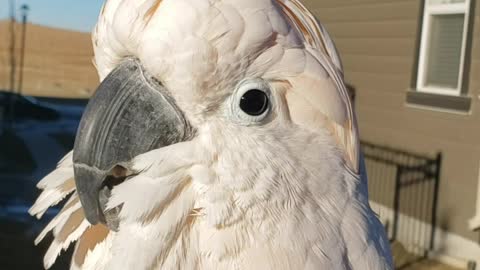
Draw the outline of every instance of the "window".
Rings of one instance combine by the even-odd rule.
[[[423,26],[420,46],[419,63],[417,81],[417,91],[427,93],[455,96],[461,95],[462,91],[462,86],[468,27],[470,0],[425,0]]]

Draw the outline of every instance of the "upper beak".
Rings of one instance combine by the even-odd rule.
[[[104,223],[114,230],[118,230],[118,209],[112,211],[106,211],[106,205],[111,189],[115,182],[122,181],[127,177],[125,166],[133,157],[155,149],[188,140],[192,134],[192,129],[166,88],[150,76],[136,59],[128,59],[123,62],[105,78],[89,102],[80,123],[76,137],[73,156],[76,187],[87,219],[91,224]]]

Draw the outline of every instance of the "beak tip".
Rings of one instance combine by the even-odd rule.
[[[74,164],[75,179],[77,187],[78,196],[79,196],[86,219],[93,225],[95,225],[102,221],[103,217],[103,213],[100,211],[99,200],[99,191],[104,179],[104,173],[96,170],[85,165]]]

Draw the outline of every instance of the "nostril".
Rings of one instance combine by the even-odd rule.
[[[127,176],[128,170],[124,167],[120,165],[116,165],[111,171],[111,175],[114,177],[118,177],[118,178],[122,177],[126,177]]]
[[[105,218],[106,225],[113,231],[118,231],[119,225],[119,214],[123,205],[120,205],[110,209],[107,207],[109,200],[112,195],[112,189],[117,186],[125,182],[125,181],[131,174],[128,169],[120,165],[115,165],[110,171],[105,178],[100,189],[99,194],[99,201],[101,210]]]
[[[117,165],[112,168],[110,172],[104,180],[102,188],[106,187],[111,190],[116,186],[122,184],[126,179],[129,175],[128,170],[124,167],[120,165]]]

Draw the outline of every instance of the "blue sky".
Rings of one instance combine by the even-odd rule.
[[[102,0],[15,0],[17,8],[17,18],[20,18],[20,14],[19,9],[21,5],[26,4],[30,7],[29,17],[29,21],[38,24],[55,27],[80,31],[86,32],[90,32],[96,21],[102,5],[104,1]],[[0,0],[0,19],[6,19],[9,15],[9,0]]]

